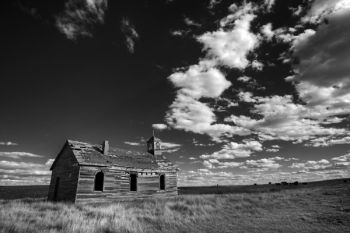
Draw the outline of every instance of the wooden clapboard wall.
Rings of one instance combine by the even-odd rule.
[[[177,175],[176,170],[153,170],[137,169],[118,167],[105,167],[85,166],[81,166],[78,182],[76,197],[76,202],[82,203],[83,202],[102,202],[114,200],[118,200],[132,198],[142,198],[156,196],[173,196],[177,195]],[[94,191],[94,183],[95,175],[101,170],[104,174],[104,184],[103,191]],[[137,174],[137,191],[130,191],[130,173]],[[159,174],[165,174],[165,190],[160,190],[160,183]]]
[[[52,171],[50,186],[49,187],[48,200],[53,201],[67,201],[74,202],[75,200],[78,181],[79,175],[79,166],[77,161],[75,157],[70,149],[67,144],[63,148],[58,156],[58,158],[55,162],[54,167]]]

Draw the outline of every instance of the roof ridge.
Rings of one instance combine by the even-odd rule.
[[[69,147],[80,164],[92,164],[96,165],[109,166],[114,164],[119,166],[140,168],[143,169],[157,169],[162,167],[166,169],[171,169],[172,163],[167,158],[162,155],[157,158],[151,154],[146,151],[142,151],[130,150],[117,147],[110,147],[108,155],[104,155],[102,149],[102,144],[95,144],[68,139],[67,138],[67,143]]]

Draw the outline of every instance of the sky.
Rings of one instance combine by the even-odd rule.
[[[108,139],[111,146],[136,151],[146,151],[145,141],[152,135],[152,130],[163,141],[164,155],[179,167],[178,186],[221,185],[236,185],[288,181],[308,181],[350,177],[350,0],[264,0],[260,1],[212,0],[135,0],[131,1],[77,0],[48,1],[44,0],[2,1],[0,49],[0,185],[21,185],[48,184],[50,180],[50,166],[67,139],[99,144]]]

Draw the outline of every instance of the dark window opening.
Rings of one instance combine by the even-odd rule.
[[[137,174],[130,174],[130,191],[137,191]]]
[[[54,192],[54,194],[53,201],[57,201],[58,191],[59,187],[59,183],[60,179],[58,176],[55,181]]]
[[[161,175],[160,176],[160,190],[165,190],[165,175],[163,174]]]
[[[104,175],[102,171],[98,172],[95,176],[94,192],[95,191],[103,191]]]

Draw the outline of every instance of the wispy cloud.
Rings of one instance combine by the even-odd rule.
[[[153,129],[161,131],[166,129],[169,127],[167,125],[160,123],[156,124],[152,124],[152,127]]]
[[[215,8],[216,6],[222,2],[222,0],[210,0],[209,3],[208,8],[211,10]]]
[[[25,157],[38,158],[44,157],[44,156],[31,153],[25,152],[0,152],[0,157],[4,157],[17,159]]]
[[[139,142],[134,142],[126,141],[123,143],[128,145],[135,146],[140,146],[143,145]]]
[[[8,141],[6,142],[0,142],[0,146],[16,146],[19,144],[14,142]]]
[[[184,21],[187,26],[192,26],[199,27],[202,25],[198,23],[188,17],[186,17],[185,16]]]
[[[65,34],[68,39],[75,40],[79,37],[92,37],[92,28],[97,24],[104,24],[104,16],[107,9],[108,0],[68,0],[65,4],[64,11],[56,17],[56,25],[59,30],[64,34]]]
[[[267,11],[271,11],[274,5],[276,0],[264,0],[264,6],[266,7]]]
[[[123,32],[125,39],[125,44],[127,48],[130,53],[134,53],[135,51],[135,46],[136,42],[139,38],[139,35],[136,30],[135,27],[128,18],[124,17],[121,21],[121,31]]]
[[[49,159],[46,163],[42,164],[43,163],[24,162],[12,161],[0,160],[0,185],[27,185],[48,184],[50,180],[50,176],[51,172],[49,169],[54,159]]]

